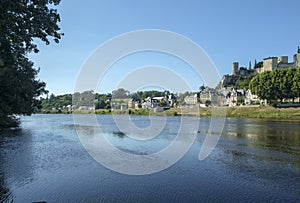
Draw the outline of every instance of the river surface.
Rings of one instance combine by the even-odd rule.
[[[134,175],[126,175],[110,170],[94,160],[85,149],[76,133],[72,115],[34,115],[30,117],[22,117],[21,129],[2,132],[0,139],[0,201],[15,202],[34,202],[38,201],[55,202],[214,202],[300,202],[300,124],[296,122],[283,122],[266,120],[244,119],[226,119],[225,127],[221,137],[216,147],[206,159],[202,160],[197,159],[205,137],[205,132],[210,122],[209,118],[201,118],[200,122],[199,131],[196,135],[196,139],[189,150],[180,160],[170,167],[154,174],[138,176]],[[141,155],[150,154],[167,146],[175,136],[181,121],[179,117],[167,117],[166,127],[160,135],[148,141],[135,142],[125,134],[119,132],[111,115],[97,115],[97,119],[106,137],[115,147],[132,154]],[[131,117],[137,125],[149,125],[149,116],[135,116]],[[83,129],[87,137],[93,135],[93,126],[84,126]]]

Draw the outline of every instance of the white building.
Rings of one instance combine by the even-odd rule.
[[[184,98],[184,102],[188,105],[196,105],[198,103],[198,99],[197,94],[195,94],[191,96],[187,96]]]

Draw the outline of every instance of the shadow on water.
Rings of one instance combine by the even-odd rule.
[[[0,155],[0,202],[13,202],[13,198],[12,193],[9,188],[9,187],[6,182],[3,168],[5,167],[5,161],[3,155],[3,143],[5,143],[5,138],[8,136],[15,136],[21,130],[17,129],[13,129],[15,130],[2,130],[0,133],[0,151],[2,152]]]
[[[115,137],[116,136],[120,138],[123,138],[127,135],[123,132],[119,131],[115,131],[112,133]]]
[[[4,180],[4,177],[1,173],[0,176],[0,202],[13,202],[12,194],[11,193],[9,189]]]
[[[33,179],[33,174],[31,164],[31,150],[30,145],[31,139],[30,132],[19,129],[11,129],[3,130],[0,134],[0,152],[1,150],[0,159],[0,202],[14,202],[14,196],[9,185],[9,179],[18,179],[17,181],[20,183],[25,184]],[[22,159],[19,158],[22,153]],[[23,177],[20,179],[15,177]],[[18,167],[22,165],[22,168]]]

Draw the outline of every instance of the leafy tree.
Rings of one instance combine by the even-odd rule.
[[[258,75],[252,79],[249,86],[252,93],[256,94],[258,96],[262,99],[266,99],[272,101],[272,100],[276,102],[279,100],[281,102],[285,99],[291,99],[293,100],[300,95],[300,68],[291,67],[287,69],[276,69],[270,72],[268,71]]]
[[[167,102],[164,100],[163,100],[159,102],[158,105],[160,107],[166,107],[167,106]]]
[[[246,88],[247,89],[249,88],[249,84],[251,80],[254,77],[250,76],[236,76],[237,80],[236,78],[236,82],[235,85],[232,86],[236,89],[242,89]]]
[[[105,101],[101,100],[95,103],[95,109],[105,109],[106,108],[106,104]]]
[[[49,98],[43,99],[41,100],[42,110],[44,111],[48,111],[54,109],[52,108],[61,109],[65,108],[69,105],[72,105],[72,96],[71,94],[67,94],[55,96],[54,94],[51,94]]]
[[[76,92],[73,94],[72,103],[74,108],[77,109],[81,106],[94,107],[95,102],[95,95],[93,91],[92,90],[90,91],[85,91],[81,93]]]
[[[177,100],[179,103],[180,104],[184,105],[185,103],[184,99],[185,97],[190,95],[191,94],[193,93],[187,91],[184,93],[180,93],[177,99]]]
[[[298,73],[300,69],[295,67],[293,67],[288,69],[286,75],[287,73],[286,79],[287,77],[288,86],[286,87],[288,90],[288,98],[292,99],[294,103],[294,99],[297,97],[299,97],[298,90],[299,92],[299,87],[297,87],[297,80],[299,85],[300,81],[299,74],[296,73]]]
[[[117,89],[119,90],[114,90],[112,93],[113,98],[116,99],[120,99],[129,98],[130,93],[129,91],[122,88]]]
[[[51,43],[48,37],[52,37],[57,44],[62,35],[57,31],[61,30],[57,24],[60,20],[57,10],[51,7],[58,5],[61,0],[1,0],[0,9],[0,121],[1,119],[0,127],[6,127],[17,126],[18,123],[14,115],[30,115],[36,108],[40,108],[40,103],[37,96],[47,92],[45,89],[45,83],[40,81],[36,78],[39,71],[33,68],[33,63],[27,58],[27,54],[33,51],[36,53],[39,51],[33,39],[38,38],[47,44]]]

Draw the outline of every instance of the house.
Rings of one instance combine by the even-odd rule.
[[[194,105],[198,104],[198,98],[197,94],[195,94],[191,96],[186,96],[184,99],[184,103],[185,101],[186,105],[190,106],[194,106]]]
[[[244,103],[245,99],[245,92],[246,94],[245,90],[236,90],[233,88],[228,94],[226,97],[227,98],[227,102],[229,105],[230,106],[236,106],[240,103]]]
[[[93,107],[89,106],[81,106],[77,109],[80,111],[88,111],[95,110],[95,109],[94,105]]]
[[[151,109],[156,108],[158,107],[160,103],[165,102],[165,104],[164,108],[167,108],[174,107],[176,100],[176,99],[172,94],[160,97],[152,97],[154,98],[149,97],[145,99],[141,102],[141,105],[143,109]]]
[[[253,105],[260,104],[260,100],[258,96],[253,94],[252,94],[250,89],[248,89],[245,94],[245,98],[244,101],[245,105]]]
[[[170,94],[169,96],[168,94],[168,106],[170,107],[174,107],[174,106],[176,102],[176,97],[174,95]]]
[[[201,104],[205,104],[215,106],[222,106],[224,103],[225,96],[220,91],[216,91],[216,89],[207,87],[205,89],[200,92],[200,102]]]
[[[141,103],[139,99],[130,99],[128,102],[128,109],[139,109],[139,107],[140,103]]]

